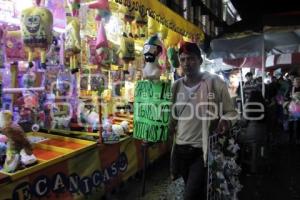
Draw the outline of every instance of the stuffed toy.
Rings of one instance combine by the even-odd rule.
[[[148,20],[147,19],[147,15],[143,16],[141,15],[139,11],[136,11],[135,13],[135,17],[137,29],[137,34],[136,32],[135,37],[140,38],[145,38],[146,36],[146,32]]]
[[[24,104],[25,108],[33,109],[38,107],[38,95],[34,92],[30,90],[26,90],[23,92]],[[29,73],[24,74],[22,78],[22,83],[24,88],[29,88],[33,87],[36,79],[36,75],[32,72],[27,72]]]
[[[29,68],[33,67],[33,55],[35,51],[40,52],[41,62],[41,67],[46,69],[46,52],[49,46],[52,42],[53,16],[50,10],[44,7],[40,7],[39,4],[40,2],[37,0],[37,5],[26,9],[22,11],[21,16],[21,27],[23,42],[28,51],[28,56]]]
[[[166,39],[165,38],[164,43],[166,47],[166,48],[173,47],[174,47],[179,43],[182,38],[182,36],[178,33],[174,31],[170,30],[168,30],[168,33]]]
[[[135,46],[134,39],[132,38],[124,37],[124,35],[121,39],[121,42],[120,47],[117,53],[118,53],[120,58],[125,62],[123,69],[124,71],[128,71],[129,63],[134,60],[135,60]]]
[[[129,122],[127,121],[123,121],[119,124],[111,124],[113,123],[109,120],[105,120],[103,124],[103,130],[102,135],[103,141],[104,143],[108,143],[115,142],[120,140],[120,136],[125,134],[128,133],[129,129]]]
[[[92,127],[93,130],[96,130],[98,128],[99,124],[99,114],[92,108],[95,106],[85,106],[85,104],[81,103],[79,107],[79,112],[81,120],[82,121],[87,123],[88,127]],[[91,104],[86,104],[88,105],[92,104],[90,103]]]
[[[6,58],[8,62],[13,62],[26,60],[26,54],[24,49],[24,45],[22,39],[21,31],[6,31],[4,38],[5,44],[5,50]]]
[[[53,39],[52,44],[50,46],[49,50],[47,54],[47,65],[56,65],[56,66],[60,64],[60,37],[58,36],[54,36]]]
[[[167,50],[167,55],[168,61],[172,68],[178,68],[180,65],[177,52],[175,49],[176,48],[170,47]]]
[[[99,59],[100,63],[97,63],[103,65],[108,65],[110,62],[110,57],[109,44],[107,39],[105,30],[104,25],[105,24],[101,21],[99,24],[97,36],[96,41],[96,53]]]
[[[162,48],[161,43],[157,35],[153,35],[155,36],[150,37],[148,41],[144,44],[143,52],[146,64],[145,62],[145,65],[143,71],[143,75],[144,79],[153,80],[160,80],[161,70],[161,68],[158,63],[159,54],[162,52]]]
[[[71,15],[73,16],[77,16],[77,17],[79,16],[79,12],[81,0],[67,0],[67,2],[70,12],[71,10]]]
[[[12,113],[9,111],[1,111],[0,114],[0,127],[2,132],[7,138],[6,160],[5,161],[3,170],[6,172],[13,172],[17,170],[22,164],[26,166],[34,164],[37,160],[35,156],[33,154],[31,145],[26,137],[24,132],[22,128],[18,125],[17,124],[13,124],[12,117]]]
[[[3,68],[4,66],[4,29],[3,31],[2,27],[0,27],[0,68]]]
[[[97,13],[96,18],[97,21],[101,21],[103,18],[106,21],[108,21],[111,15],[110,8],[109,9],[109,4],[108,0],[98,0],[90,2],[89,2],[84,5],[87,5],[89,9],[96,9]]]
[[[68,23],[66,28],[65,39],[65,55],[68,59],[69,57],[69,65],[72,73],[75,73],[79,71],[78,64],[79,66],[78,60],[78,56],[80,53],[81,49],[80,30],[80,26],[78,18],[73,17],[68,20]]]
[[[165,25],[161,24],[160,23],[159,34],[160,38],[162,41],[166,39],[168,34],[168,29]]]
[[[130,10],[128,7],[121,5],[119,7],[119,13],[123,13],[124,14],[123,21],[123,36],[126,37],[131,36],[129,37],[133,38],[133,22],[135,18],[135,14],[133,10]]]
[[[148,17],[148,28],[147,26],[148,30],[148,36],[152,36],[158,33],[159,33],[160,24],[153,18],[152,17]]]

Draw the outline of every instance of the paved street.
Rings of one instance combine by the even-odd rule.
[[[281,140],[281,143],[272,148],[270,159],[270,163],[269,170],[263,174],[249,174],[245,171],[240,175],[241,182],[244,186],[239,195],[239,200],[300,200],[300,146],[292,145],[288,143],[287,136],[283,132]],[[145,194],[144,196],[141,195],[142,191],[142,176],[139,174],[132,178],[112,194],[108,195],[107,200],[178,200],[182,199],[183,187],[183,183],[182,178],[172,183],[169,178],[169,158],[167,155],[158,160],[149,167],[147,171]]]

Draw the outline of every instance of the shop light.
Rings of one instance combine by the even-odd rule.
[[[33,6],[33,1],[31,0],[20,0],[22,1],[18,0],[14,0],[15,8],[16,9],[18,13],[22,13],[20,12],[25,9]]]

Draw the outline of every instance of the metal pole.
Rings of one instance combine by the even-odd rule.
[[[146,182],[146,177],[147,161],[147,157],[148,143],[147,141],[143,141],[142,145],[143,157],[143,167],[142,182],[142,198],[145,194]]]

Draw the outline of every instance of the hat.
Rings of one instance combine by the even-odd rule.
[[[154,34],[156,35],[151,36],[145,43],[143,49],[143,53],[145,54],[149,53],[151,54],[155,54],[157,55],[162,52],[161,42],[158,36],[158,35]]]
[[[179,52],[179,56],[182,53],[193,53],[200,57],[201,57],[201,52],[197,44],[196,43],[184,42],[180,45]]]

